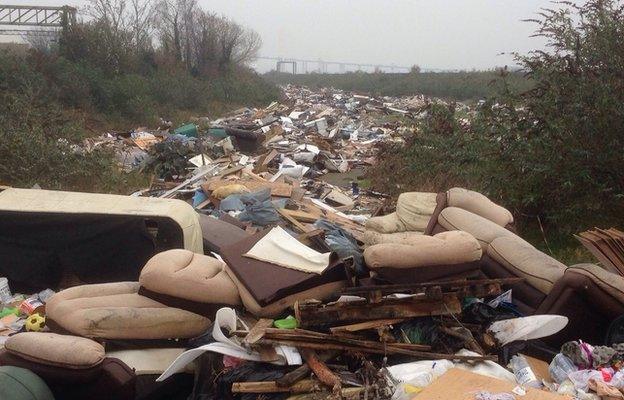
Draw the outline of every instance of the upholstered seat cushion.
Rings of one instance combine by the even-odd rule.
[[[423,232],[415,231],[411,231],[391,233],[384,234],[369,230],[362,233],[361,239],[365,245],[370,246],[378,244],[391,243],[400,244],[404,244],[408,245],[413,243],[414,241],[418,241],[418,238],[423,235]]]
[[[499,205],[493,202],[484,195],[480,193],[462,188],[451,188],[447,193],[447,206],[460,208],[485,218],[503,227],[513,223],[513,216],[510,211]]]
[[[477,273],[482,252],[479,242],[469,234],[461,231],[449,231],[432,236],[423,235],[413,238],[411,244],[378,244],[367,248],[364,253],[365,261],[378,279],[398,284],[405,283],[415,283],[443,279],[466,277]]]
[[[190,301],[212,304],[237,305],[241,303],[237,288],[224,270],[225,263],[212,257],[181,249],[175,249],[159,253],[152,257],[146,264],[141,272],[139,283],[146,289],[152,292]]]
[[[599,266],[594,264],[585,263],[571,266],[566,270],[566,274],[580,274],[588,277],[597,284],[600,288],[624,304],[624,278],[620,275],[610,272]]]
[[[489,257],[516,276],[525,278],[526,283],[530,285],[544,294],[548,294],[556,281],[562,277],[566,269],[565,265],[535,248],[517,236],[514,235],[509,237],[500,237],[493,240],[486,251]]]
[[[188,311],[170,307],[138,294],[139,282],[120,282],[113,283],[77,286],[61,291],[50,298],[46,305],[46,313],[49,325],[79,336],[108,339],[161,339],[194,337],[204,332],[210,324],[209,319]]]
[[[402,269],[433,265],[445,265],[458,264],[477,261],[481,258],[482,252],[479,242],[470,234],[460,231],[448,231],[432,236],[423,235],[412,239],[411,244],[396,244],[390,243],[373,245],[364,251],[365,262],[371,269],[386,268],[395,268]]]
[[[314,287],[282,297],[267,304],[260,304],[254,297],[245,285],[241,282],[233,271],[226,267],[226,269],[238,288],[242,302],[246,310],[253,315],[260,318],[275,318],[294,305],[296,301],[312,299],[321,300],[325,300],[334,297],[338,297],[340,292],[347,284],[344,280],[320,284]]]
[[[500,237],[514,237],[530,246],[530,244],[517,237],[514,233],[495,223],[485,218],[460,208],[454,207],[448,207],[440,212],[438,219],[438,224],[447,230],[458,230],[468,232],[479,241],[484,251],[493,240]]]
[[[88,369],[101,364],[105,356],[105,351],[102,345],[92,340],[81,337],[51,333],[35,332],[22,332],[8,338],[5,344],[5,349],[10,353],[30,361],[52,366],[73,369]]]
[[[391,233],[409,231],[424,231],[436,206],[436,193],[418,192],[407,192],[401,194],[397,201],[396,212],[383,216],[370,218],[366,224],[366,229],[381,233]]]

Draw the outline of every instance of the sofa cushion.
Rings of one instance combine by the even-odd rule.
[[[27,360],[47,365],[73,369],[88,369],[100,364],[106,355],[102,345],[92,340],[81,337],[51,333],[33,332],[22,332],[8,338],[5,344],[6,350],[12,354],[23,358]]]
[[[409,231],[424,231],[436,206],[436,193],[418,192],[407,192],[399,195],[397,202],[396,212],[385,216],[370,218],[366,224],[366,229],[375,231],[381,233],[391,233]]]
[[[424,231],[436,206],[436,201],[437,193],[419,192],[406,192],[398,196],[396,213],[405,226],[407,231]]]
[[[179,309],[168,307],[151,299],[138,294],[139,282],[119,282],[113,283],[77,286],[62,291],[51,297],[46,305],[47,321],[49,325],[76,335],[93,338],[116,339],[161,339],[194,337],[204,332],[210,324],[210,320],[194,313]]]
[[[230,222],[202,214],[198,214],[200,224],[202,231],[204,246],[204,251],[208,250],[219,253],[221,248],[241,240],[250,235],[246,231]],[[224,216],[230,217],[228,213],[223,215]]]
[[[379,244],[387,243],[404,244],[408,245],[418,240],[424,233],[416,231],[411,231],[391,233],[385,233],[387,234],[367,230],[362,234],[361,239],[364,244],[368,246]]]
[[[524,242],[529,246],[532,246],[517,236],[512,232],[497,224],[485,218],[458,207],[446,207],[440,214],[438,218],[438,224],[447,230],[458,230],[468,232],[479,241],[484,251],[493,240],[500,237],[513,237]]]
[[[521,277],[525,278],[527,284],[532,286],[544,294],[548,294],[556,281],[562,277],[566,269],[565,265],[535,248],[515,235],[514,235],[510,237],[501,237],[497,238],[491,242],[487,250],[488,256],[515,275]]]
[[[571,266],[566,270],[566,274],[580,274],[588,277],[594,281],[599,287],[624,304],[624,277],[620,275],[610,272],[599,266],[594,264],[585,263]]]
[[[286,297],[306,291],[329,283],[345,281],[347,278],[344,265],[338,257],[330,257],[330,264],[322,274],[310,273],[282,267],[278,265],[244,256],[259,241],[271,231],[267,229],[251,236],[233,245],[222,249],[221,255],[227,264],[227,271],[241,293],[241,287],[244,287],[260,306],[268,306]],[[243,297],[243,304],[246,304]]]
[[[456,187],[447,191],[447,203],[449,207],[457,207],[471,212],[487,219],[503,227],[513,223],[513,216],[510,211],[492,201],[482,194],[474,191]]]
[[[235,273],[227,267],[225,268],[238,288],[243,303],[246,310],[253,315],[259,318],[275,318],[281,314],[290,307],[292,307],[296,301],[311,299],[324,300],[334,297],[338,297],[340,292],[346,285],[347,281],[339,281],[326,283],[283,297],[268,304],[263,305],[258,302],[247,288],[237,277]]]
[[[434,265],[446,265],[466,263],[480,260],[482,252],[479,242],[468,233],[460,231],[450,231],[431,236],[423,235],[413,239],[412,244],[396,244],[390,243],[373,245],[364,251],[365,262],[371,269],[386,268],[392,268],[403,269]]]
[[[224,270],[225,263],[212,257],[181,249],[174,249],[157,254],[148,261],[142,271],[139,280],[141,286],[152,292],[201,303],[235,305],[240,304],[240,298],[236,287]]]
[[[396,212],[394,212],[389,214],[382,216],[373,217],[367,220],[365,226],[366,230],[386,234],[398,232],[404,232],[406,229],[405,225],[399,218]]]

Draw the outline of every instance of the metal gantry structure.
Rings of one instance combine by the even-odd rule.
[[[69,6],[54,7],[50,6],[0,5],[0,35],[22,35],[26,34],[43,35],[52,35],[58,33],[58,29],[66,29],[76,22],[77,9]],[[15,27],[27,27],[35,29],[20,29]]]

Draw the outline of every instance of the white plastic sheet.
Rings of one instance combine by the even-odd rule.
[[[212,334],[215,342],[186,351],[176,358],[171,364],[156,380],[159,382],[163,381],[174,374],[184,370],[185,366],[192,362],[204,353],[209,351],[242,359],[252,361],[262,361],[260,354],[256,352],[248,350],[232,339],[228,338],[223,332],[223,327],[229,331],[233,331],[237,329],[237,325],[240,321],[237,316],[235,310],[226,307],[218,310],[216,314]],[[301,356],[295,348],[288,346],[277,346],[275,349],[278,355],[279,360],[273,363],[280,365],[301,365],[302,361]]]

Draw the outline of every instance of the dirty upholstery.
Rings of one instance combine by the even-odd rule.
[[[507,229],[483,217],[461,208],[453,207],[448,207],[441,211],[437,221],[440,226],[446,231],[457,230],[468,232],[478,240],[481,245],[483,250],[486,251],[489,244],[495,239],[501,237],[513,237],[523,240]],[[530,246],[528,242],[525,243]]]
[[[45,381],[57,399],[72,400],[105,400],[109,399],[124,400],[135,400],[135,392],[136,376],[134,371],[121,361],[115,358],[105,357],[103,346],[96,342],[82,337],[36,332],[24,332],[15,335],[8,339],[3,350],[0,350],[0,365],[12,366],[31,370]]]
[[[202,230],[204,249],[207,250],[219,253],[221,248],[221,247],[229,245],[241,240],[250,235],[245,230],[233,224],[230,220],[226,221],[218,219],[202,214],[198,214],[200,225]]]
[[[378,244],[390,243],[410,245],[414,242],[418,242],[418,238],[423,235],[423,232],[417,231],[411,231],[391,233],[386,234],[377,232],[371,230],[367,230],[362,234],[361,239],[365,245],[370,246]]]
[[[616,318],[624,314],[624,277],[608,271],[597,265],[591,264],[579,264],[568,267],[562,278],[558,280],[546,298],[537,309],[536,314],[556,314],[568,317],[569,322],[565,329],[547,340],[553,343],[560,343],[570,340],[580,339],[593,344],[604,344],[604,335],[612,321]]]
[[[92,340],[81,337],[51,333],[33,332],[22,332],[8,338],[5,344],[5,348],[9,353],[27,360],[34,362],[52,366],[73,369],[86,369],[91,368],[102,363],[105,357],[105,351],[102,345]]]
[[[176,307],[203,315],[212,318],[218,309],[225,306],[236,306],[242,304],[237,288],[225,271],[225,263],[212,257],[181,249],[176,249],[160,253],[152,257],[146,264],[141,273],[139,280],[141,287],[139,294],[146,296],[171,307]]]
[[[447,207],[457,207],[473,213],[485,218],[503,227],[510,225],[514,222],[513,216],[510,211],[499,205],[493,202],[484,195],[478,192],[456,187],[447,191]]]
[[[490,278],[510,278],[519,277],[524,278],[523,282],[513,285],[513,293],[514,303],[519,307],[520,311],[526,314],[532,314],[551,291],[555,283],[563,276],[566,266],[558,261],[537,249],[516,235],[495,238],[489,245],[481,261],[481,271]]]
[[[296,300],[312,298],[323,300],[337,295],[346,283],[346,275],[344,267],[335,257],[331,257],[329,266],[322,274],[308,273],[284,267],[267,262],[243,256],[259,241],[271,231],[267,229],[229,246],[223,248],[221,254],[227,265],[225,270],[237,287],[244,305],[246,309],[256,316],[267,317],[277,316],[281,312],[293,305]]]
[[[424,231],[425,234],[429,235],[446,230],[439,222],[439,217],[443,210],[449,207],[458,208],[479,216],[509,230],[513,231],[513,216],[510,211],[492,201],[482,194],[477,192],[461,188],[452,188],[447,191],[439,193],[436,199],[436,205],[431,218],[427,226]]]
[[[459,231],[450,231],[431,236],[422,235],[412,240],[411,244],[398,244],[390,243],[373,245],[364,251],[365,260],[368,267],[381,277],[396,283],[419,282],[443,278],[478,270],[478,262],[481,258],[482,252],[479,242],[468,233]]]
[[[144,296],[138,294],[139,282],[119,282],[113,283],[77,286],[61,291],[50,298],[46,305],[46,313],[51,325],[76,335],[92,338],[115,339],[155,339],[188,338],[201,334],[209,327],[210,320],[192,312],[170,307]]]
[[[518,237],[501,237],[492,241],[487,251],[488,256],[517,276],[524,278],[527,283],[544,294],[548,294],[557,280],[561,278],[565,272],[566,266],[560,262],[535,248]]]
[[[383,234],[389,234],[398,232],[413,231],[423,232],[427,225],[436,206],[436,193],[416,192],[407,192],[401,194],[397,201],[396,211],[385,216],[375,217],[369,219],[366,224],[366,229]]]

